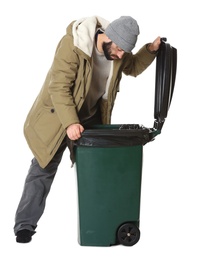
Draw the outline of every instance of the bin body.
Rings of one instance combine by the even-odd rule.
[[[123,223],[132,222],[139,227],[140,203],[141,188],[142,162],[143,145],[134,145],[136,146],[104,147],[88,147],[78,146],[76,149],[76,166],[78,189],[79,224],[79,241],[80,245],[89,246],[108,246],[118,244],[117,233],[118,229]]]

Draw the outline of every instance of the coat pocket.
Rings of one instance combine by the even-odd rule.
[[[56,140],[57,135],[59,132],[62,126],[60,121],[58,117],[54,108],[52,107],[46,107],[44,106],[39,110],[35,119],[32,125],[37,135],[46,146],[50,146],[49,145],[55,138]]]

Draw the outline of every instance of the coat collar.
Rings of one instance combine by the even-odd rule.
[[[91,16],[93,17],[82,18],[74,22],[72,26],[72,30],[74,45],[75,46],[81,50],[90,57],[91,57],[93,49],[94,43],[95,35],[97,28],[102,28],[104,31],[107,26],[108,26],[109,22],[106,20],[100,17],[96,16]]]

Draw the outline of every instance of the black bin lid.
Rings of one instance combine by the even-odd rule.
[[[163,126],[165,119],[166,119],[171,102],[173,94],[176,76],[177,58],[177,49],[171,46],[170,44],[166,43],[166,38],[161,38],[161,43],[160,48],[158,54],[156,58],[156,68],[155,91],[155,97],[154,114],[154,118],[156,119],[154,123],[154,128],[161,130]]]

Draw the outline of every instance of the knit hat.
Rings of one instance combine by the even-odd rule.
[[[129,16],[121,16],[120,18],[115,20],[106,27],[105,33],[109,39],[126,52],[130,53],[135,46],[137,39],[138,34],[139,36],[139,27],[136,20]]]

